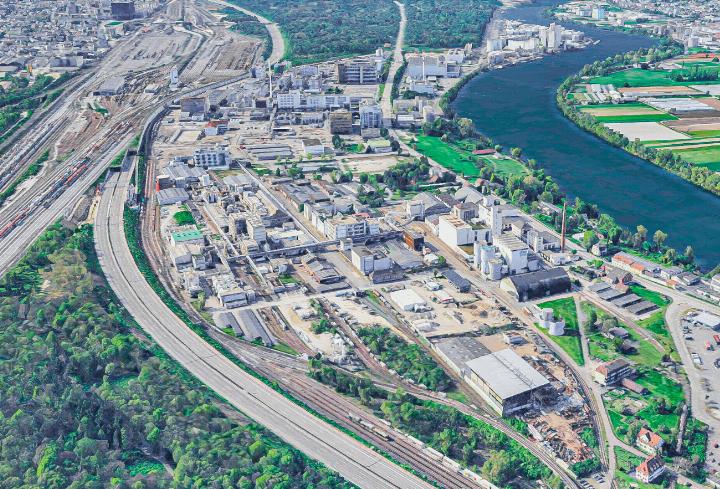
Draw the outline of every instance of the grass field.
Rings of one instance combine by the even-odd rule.
[[[511,158],[481,157],[481,159],[494,168],[494,173],[504,179],[510,176],[527,174],[527,169],[519,162]]]
[[[472,155],[471,151],[475,148],[474,143],[463,141],[456,144],[444,142],[440,138],[423,134],[416,135],[417,143],[417,151],[447,168],[466,177],[474,177],[480,174],[477,164],[484,164],[491,167],[498,177],[504,179],[512,175],[525,175],[528,171],[522,163],[514,159],[507,157],[499,158],[490,156],[479,157]]]
[[[647,146],[653,147],[657,149],[672,149],[676,147],[683,149],[687,146],[706,145],[715,143],[720,144],[720,138],[715,137],[705,138],[701,138],[697,138],[680,140],[670,141],[648,141],[644,143]]]
[[[537,305],[542,308],[552,308],[556,317],[564,319],[566,323],[564,336],[550,336],[548,337],[564,350],[579,366],[583,366],[585,361],[581,345],[581,339],[579,335],[579,330],[577,314],[574,297],[570,297],[546,302]],[[537,326],[542,332],[546,330]]]
[[[651,114],[624,115],[610,116],[595,116],[595,119],[600,122],[607,123],[621,123],[644,122],[656,122],[668,120],[676,120],[677,117],[663,112],[659,112]]]
[[[677,431],[680,417],[678,413],[679,407],[684,400],[684,394],[681,385],[663,374],[650,368],[638,366],[638,377],[634,380],[649,391],[649,394],[640,395],[627,391],[620,393],[613,391],[606,395],[605,403],[614,432],[620,438],[631,444],[626,435],[631,424],[640,422],[659,434],[666,439]],[[628,412],[624,410],[629,406],[636,408],[636,412]],[[659,408],[661,399],[664,403],[665,408]]]
[[[647,318],[637,321],[638,325],[660,337],[659,339],[668,347],[674,348],[664,317],[665,311],[669,302],[667,298],[661,294],[650,290],[638,285],[633,285],[631,288],[632,292],[644,299],[657,305],[660,309]]]
[[[678,82],[671,80],[668,75],[672,72],[666,71],[661,71],[645,70],[637,68],[633,68],[616,72],[609,75],[592,78],[589,83],[596,84],[612,84],[618,88],[626,86],[634,87],[651,86],[678,86],[714,84],[720,83],[718,80],[706,81]],[[685,71],[683,70],[672,70],[675,71]]]
[[[661,307],[666,305],[670,303],[669,299],[663,295],[659,293],[638,285],[633,285],[629,288],[631,288],[632,292],[644,299],[657,305]]]
[[[716,146],[684,149],[680,150],[673,150],[673,152],[681,156],[689,162],[699,165],[706,165],[720,163],[720,145]]]
[[[447,168],[459,174],[472,177],[480,174],[474,162],[470,160],[470,154],[461,152],[462,150],[458,149],[436,137],[419,134],[416,136],[417,142],[417,151]]]
[[[716,137],[720,137],[720,130],[704,130],[700,131],[693,131],[688,134],[692,136],[695,138],[703,138]]]

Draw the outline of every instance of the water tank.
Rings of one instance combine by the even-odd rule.
[[[549,326],[548,331],[549,335],[554,336],[561,336],[564,334],[565,320],[556,320],[558,321],[551,322]]]

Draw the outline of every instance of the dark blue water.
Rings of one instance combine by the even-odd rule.
[[[651,233],[660,228],[669,235],[668,244],[682,252],[687,245],[692,245],[700,265],[706,268],[720,263],[720,199],[646,161],[635,157],[578,128],[561,114],[555,103],[556,89],[565,78],[579,71],[585,64],[642,47],[650,47],[655,43],[651,38],[564,22],[564,26],[582,31],[601,42],[584,50],[546,57],[540,60],[482,74],[471,81],[462,89],[453,105],[459,115],[473,119],[478,130],[506,148],[521,147],[526,157],[535,159],[568,194],[598,205],[602,211],[611,215],[621,224],[634,229],[639,224],[645,225]],[[557,4],[557,0],[537,0],[534,4],[522,6],[502,12],[501,17],[537,24],[547,24],[554,21],[544,13],[549,7]]]

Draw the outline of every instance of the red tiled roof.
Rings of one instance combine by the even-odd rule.
[[[642,428],[639,433],[637,438],[645,444],[651,447],[656,448],[660,447],[664,442],[664,441],[660,436],[646,428]]]

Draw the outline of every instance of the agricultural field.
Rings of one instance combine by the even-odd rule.
[[[592,78],[589,83],[596,84],[611,84],[617,87],[671,86],[686,86],[690,83],[694,85],[712,85],[718,83],[718,79],[710,80],[695,80],[689,81],[683,78],[690,73],[691,68],[685,68],[666,70],[653,70],[637,68],[632,68],[619,71],[603,76]],[[703,63],[700,69],[707,70],[717,73],[720,72],[720,63]]]
[[[567,353],[579,366],[584,366],[585,360],[581,345],[581,341],[575,299],[572,297],[545,302],[537,305],[542,308],[552,308],[554,312],[555,317],[564,319],[566,323],[564,336],[550,336],[548,337]],[[537,328],[545,332],[545,330],[536,324]]]
[[[581,114],[592,117],[592,122],[585,123],[594,133],[650,160],[657,161],[660,157],[654,153],[644,152],[637,146],[629,148],[618,135],[622,136],[632,143],[639,142],[644,146],[658,151],[667,150],[691,164],[720,172],[720,62],[717,57],[708,55],[708,58],[679,57],[662,62],[652,69],[628,68],[604,75],[585,79],[573,87],[567,95],[567,100],[574,104]],[[601,126],[609,129],[617,134],[607,133]]]
[[[663,141],[686,140],[690,137],[674,131],[656,122],[637,122],[625,122],[605,123],[605,126],[626,137],[630,140],[651,141]]]

